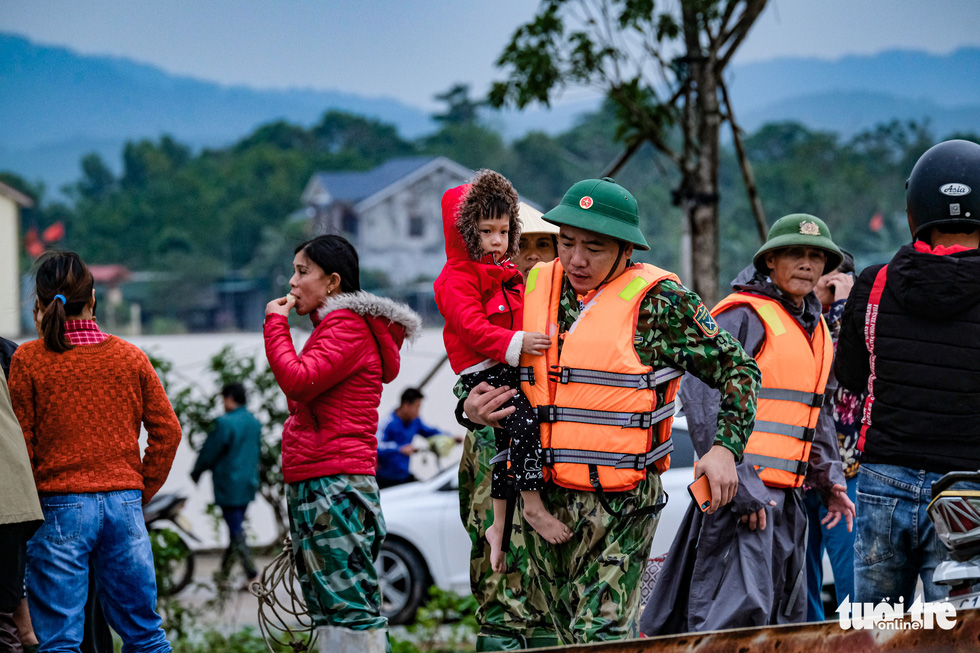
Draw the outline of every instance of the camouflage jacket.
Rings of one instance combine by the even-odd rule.
[[[640,306],[634,345],[642,363],[655,368],[670,367],[690,373],[711,387],[719,390],[722,396],[715,442],[729,449],[740,460],[747,439],[752,430],[761,376],[756,362],[728,332],[719,329],[697,294],[674,281],[664,280],[650,288]],[[566,278],[563,283],[558,319],[559,333],[567,331],[579,316],[582,304]],[[658,405],[664,402],[663,391],[658,389]]]

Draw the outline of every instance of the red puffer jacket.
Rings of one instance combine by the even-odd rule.
[[[376,471],[378,410],[383,384],[396,378],[400,365],[400,348],[405,338],[414,339],[422,326],[419,316],[402,304],[363,292],[343,294],[329,298],[312,317],[316,328],[299,355],[295,351],[286,317],[274,314],[267,315],[264,327],[265,348],[269,363],[277,382],[287,398],[290,415],[285,424],[282,440],[283,474],[287,484],[327,475],[348,474],[374,475]]]

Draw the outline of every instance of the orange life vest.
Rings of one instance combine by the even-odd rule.
[[[589,491],[622,491],[634,488],[647,476],[647,467],[654,465],[660,473],[669,467],[669,454],[673,447],[670,435],[674,409],[673,402],[682,372],[669,368],[657,370],[641,363],[633,345],[640,304],[650,287],[662,279],[678,279],[673,274],[646,264],[635,264],[598,291],[583,309],[577,321],[561,336],[563,343],[559,357],[558,337],[553,338],[550,349],[542,356],[522,355],[522,389],[539,414],[545,476],[563,487]],[[524,331],[554,335],[558,333],[557,319],[563,274],[559,261],[537,265],[528,275],[525,292]],[[666,383],[665,404],[658,407],[655,387]]]
[[[777,300],[750,293],[733,293],[721,301],[711,313],[717,315],[735,306],[748,305],[754,310],[764,324],[765,340],[755,359],[760,369],[762,386],[758,399],[755,424],[745,449],[745,458],[754,464],[764,485],[780,488],[794,488],[802,485],[833,359],[833,343],[824,318],[811,337]]]

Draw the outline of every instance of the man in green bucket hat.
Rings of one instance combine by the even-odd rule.
[[[752,261],[732,283],[733,292],[712,311],[719,327],[735,335],[744,349],[755,357],[763,377],[753,429],[738,469],[738,490],[729,510],[705,515],[690,507],[673,543],[640,623],[641,631],[649,636],[687,632],[802,622],[806,615],[805,556],[807,519],[802,497],[802,483],[817,489],[829,509],[824,524],[830,529],[844,516],[849,531],[855,508],[847,495],[833,419],[833,396],[837,382],[828,383],[833,361],[833,343],[813,288],[822,275],[838,267],[843,258],[825,223],[815,216],[799,213],[777,219]],[[719,402],[718,392],[688,375],[679,390],[696,452],[702,451],[714,432]]]
[[[541,417],[543,454],[549,481],[541,495],[548,510],[575,532],[570,542],[552,546],[531,530],[525,530],[531,578],[548,600],[558,635],[566,645],[636,637],[640,582],[664,498],[659,474],[669,466],[670,429],[679,377],[688,371],[712,387],[726,389],[714,443],[702,451],[697,473],[709,478],[713,512],[730,501],[736,490],[735,460],[740,459],[752,422],[759,375],[756,365],[729,334],[719,330],[698,295],[683,287],[675,275],[653,266],[632,261],[633,251],[650,249],[640,229],[637,202],[627,190],[609,178],[578,181],[543,219],[559,226],[558,260],[536,265],[526,277],[524,329],[553,335],[551,347],[544,355],[522,357],[522,389]],[[516,389],[476,387],[462,406],[473,421],[492,425],[506,412],[496,410]]]

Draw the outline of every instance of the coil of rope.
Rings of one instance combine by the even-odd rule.
[[[315,651],[316,629],[310,616],[302,594],[296,569],[291,538],[287,536],[283,543],[283,550],[263,570],[259,580],[251,582],[248,590],[259,600],[258,617],[259,627],[270,653],[275,653],[273,643],[292,648],[297,653]]]

